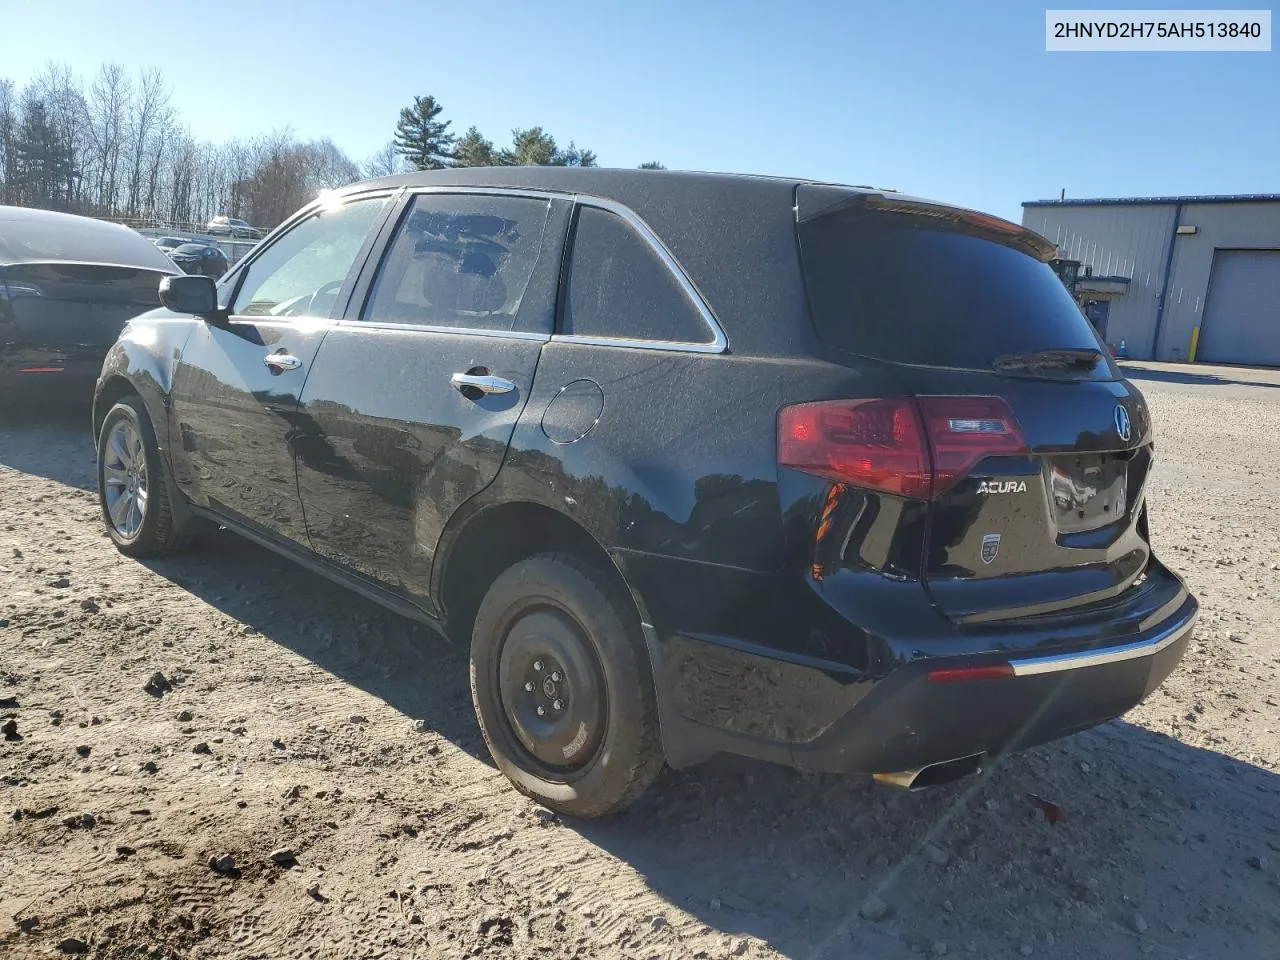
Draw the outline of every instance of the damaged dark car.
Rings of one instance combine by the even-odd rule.
[[[512,167],[416,173],[356,185],[300,211],[221,278],[174,276],[161,285],[164,308],[131,321],[103,364],[93,412],[103,518],[118,549],[136,557],[175,551],[204,529],[222,525],[469,645],[473,703],[495,762],[519,790],[566,814],[600,817],[633,803],[666,763],[682,767],[723,751],[816,770],[866,773],[907,788],[939,784],[975,772],[995,757],[1116,718],[1153,692],[1184,654],[1198,602],[1152,551],[1146,492],[1156,444],[1148,410],[1047,263],[1053,245],[1025,228],[981,213],[885,191],[791,179],[667,172]]]
[[[130,317],[159,306],[158,283],[162,277],[181,273],[162,251],[141,235],[126,227],[86,217],[29,208],[0,206],[0,395],[13,401],[36,394],[60,393],[89,397],[107,352]]]

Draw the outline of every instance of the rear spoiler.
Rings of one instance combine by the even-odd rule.
[[[844,189],[812,184],[802,184],[797,188],[796,207],[797,222],[802,222],[844,211],[858,209],[928,218],[970,228],[998,242],[1015,247],[1044,262],[1051,260],[1057,253],[1056,245],[1041,234],[1021,225],[988,214],[918,198],[882,192]]]

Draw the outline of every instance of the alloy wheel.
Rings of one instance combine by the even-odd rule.
[[[129,541],[138,535],[146,516],[148,497],[148,475],[144,445],[137,427],[127,419],[121,419],[112,427],[104,448],[102,470],[104,503],[109,520],[117,534]]]

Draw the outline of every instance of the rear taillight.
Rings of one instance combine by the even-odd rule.
[[[926,396],[917,398],[930,442],[934,475],[933,497],[940,496],[962,479],[983,459],[990,456],[1016,456],[1028,454],[1029,449],[1017,421],[1004,399],[991,396],[962,397],[950,396]]]
[[[857,486],[918,499],[933,499],[950,489],[984,457],[1025,454],[1028,448],[1016,420],[1004,400],[996,397],[927,397],[824,401],[783,407],[779,417],[779,464]]]
[[[779,464],[832,479],[912,498],[927,498],[931,495],[932,479],[920,419],[913,401],[907,398],[815,402],[784,407],[779,415]]]

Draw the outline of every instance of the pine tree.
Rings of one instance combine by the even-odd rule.
[[[64,187],[76,177],[74,158],[70,149],[59,137],[49,121],[45,104],[37,99],[27,105],[14,142],[13,190],[23,203],[34,206],[56,209],[62,205]]]
[[[498,161],[506,165],[570,166],[593,167],[597,165],[596,153],[587,149],[580,149],[571,141],[567,148],[559,149],[554,138],[540,127],[513,130],[513,143],[511,148],[502,150]]]
[[[664,164],[658,161],[647,161],[639,164],[638,169],[649,170],[663,170],[667,169]]]
[[[492,142],[483,137],[477,127],[471,126],[456,144],[455,155],[456,165],[460,167],[470,167],[493,166],[499,164],[499,159]]]
[[[417,170],[443,169],[453,164],[455,137],[447,132],[451,121],[441,121],[437,119],[443,108],[432,96],[415,96],[412,106],[402,108],[396,129],[395,142],[398,151]]]
[[[501,162],[506,165],[554,165],[557,149],[555,139],[540,127],[524,129],[514,129],[512,147],[502,151]]]

